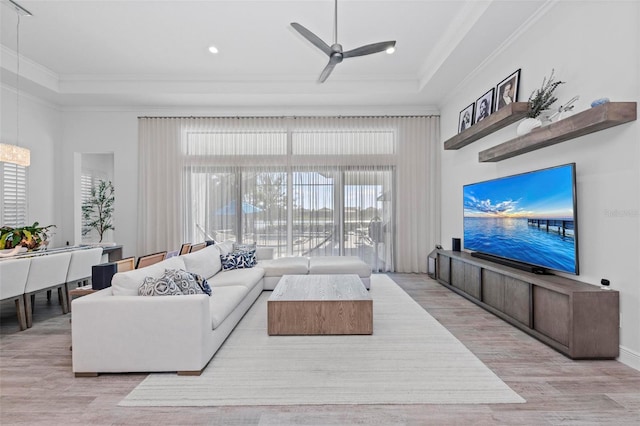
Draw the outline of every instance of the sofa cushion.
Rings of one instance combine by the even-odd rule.
[[[356,274],[361,278],[368,278],[371,274],[371,267],[359,258],[355,256],[318,256],[309,258],[309,274]]]
[[[256,265],[255,254],[255,250],[250,251],[235,251],[225,255],[221,255],[220,257],[222,265],[222,270],[225,271],[236,269],[251,268]]]
[[[256,257],[257,261],[269,259],[273,259],[274,252],[274,248],[272,247],[256,247]]]
[[[211,327],[215,330],[241,302],[245,296],[249,293],[249,288],[239,285],[237,286],[228,286],[217,288],[215,288],[215,297],[209,298],[209,302],[211,319]]]
[[[180,290],[183,294],[187,295],[194,294],[204,294],[204,292],[191,273],[184,270],[172,269],[167,269],[163,278],[168,278],[172,280]]]
[[[138,294],[141,296],[164,296],[181,295],[183,294],[169,274],[165,274],[160,278],[146,277],[138,290]]]
[[[233,250],[233,241],[227,240],[227,241],[216,243],[215,242],[214,246],[219,249],[220,255],[225,255],[231,253]]]
[[[183,260],[185,265],[185,270],[202,276],[207,279],[208,279],[220,271],[221,267],[220,257],[220,253],[214,244],[205,248],[186,255],[180,256]]]
[[[159,278],[164,275],[165,269],[186,269],[184,261],[181,259],[185,256],[177,256],[146,267],[125,272],[116,273],[112,279],[112,295],[127,295],[131,296],[138,295],[138,288],[143,284],[145,277]]]
[[[217,293],[217,288],[221,287],[242,285],[246,287],[250,290],[261,280],[264,274],[264,269],[259,267],[255,267],[248,269],[238,269],[220,272],[210,280],[210,284]]]
[[[262,267],[265,272],[264,277],[279,277],[283,275],[306,275],[308,272],[308,267],[309,261],[307,257],[283,257],[283,258],[263,260],[258,261],[258,266]]]

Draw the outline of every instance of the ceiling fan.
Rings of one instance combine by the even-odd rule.
[[[343,59],[371,54],[386,51],[391,54],[395,49],[396,41],[387,41],[365,45],[354,49],[343,52],[342,45],[337,42],[337,0],[335,0],[334,17],[334,37],[332,46],[327,45],[324,41],[309,30],[300,24],[295,22],[291,23],[291,26],[310,42],[329,56],[329,61],[323,70],[319,77],[318,82],[323,83],[329,77],[335,66],[343,61]]]

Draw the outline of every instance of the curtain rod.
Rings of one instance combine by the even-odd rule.
[[[137,119],[213,119],[226,118],[235,119],[275,118],[290,119],[321,118],[409,118],[438,117],[438,114],[431,114],[427,115],[370,115],[362,116],[354,115],[324,116],[320,115],[310,116],[138,116]]]

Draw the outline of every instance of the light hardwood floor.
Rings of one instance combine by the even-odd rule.
[[[393,279],[433,316],[446,327],[505,382],[528,401],[523,404],[436,405],[278,406],[157,408],[117,407],[118,402],[144,378],[145,374],[107,374],[92,378],[74,378],[71,370],[70,333],[69,315],[60,315],[56,298],[48,305],[43,293],[37,297],[33,328],[19,333],[13,303],[3,302],[1,307],[0,342],[0,425],[131,425],[135,424],[172,425],[335,425],[364,424],[394,425],[455,424],[516,424],[520,425],[579,424],[640,425],[640,372],[615,361],[573,361],[420,274],[389,274]]]

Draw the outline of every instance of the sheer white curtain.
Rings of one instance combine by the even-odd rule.
[[[439,117],[401,117],[396,119],[399,144],[396,191],[397,209],[397,223],[396,240],[397,244],[396,272],[427,272],[427,256],[440,241],[440,163],[439,156],[440,124]]]
[[[137,256],[166,250],[170,251],[179,248],[183,237],[183,219],[184,157],[181,152],[182,130],[186,120],[170,118],[140,118],[138,122],[139,128],[138,213]]]
[[[439,122],[437,117],[263,117],[259,118],[210,118],[140,119],[140,144],[139,253],[175,249],[183,242],[195,242],[210,238],[218,240],[229,239],[275,247],[277,255],[356,255],[364,259],[377,271],[426,272],[426,256],[439,239],[439,181],[438,158]]]
[[[374,271],[394,271],[394,219],[393,185],[397,162],[398,142],[394,125],[376,117],[306,117],[293,120],[291,139],[295,202],[293,223],[296,228],[297,244],[292,245],[293,253],[311,256],[318,255],[348,255],[357,256],[366,261]]]
[[[184,171],[189,180],[183,199],[185,214],[185,238],[195,241],[209,239],[218,241],[227,240],[242,242],[256,242],[261,245],[280,246],[286,232],[286,197],[282,194],[286,187],[285,172],[287,165],[287,141],[286,120],[282,118],[249,117],[245,118],[204,118],[189,120],[184,129],[184,152],[186,157]]]

